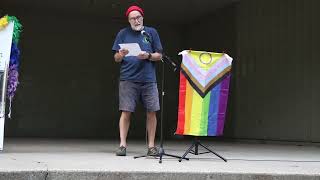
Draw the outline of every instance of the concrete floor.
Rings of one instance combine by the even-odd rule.
[[[142,141],[130,141],[127,148],[128,156],[124,157],[118,157],[113,154],[118,145],[117,142],[99,140],[33,139],[5,139],[4,150],[0,154],[0,179],[28,179],[32,180],[45,179],[313,179],[320,180],[320,146],[313,144],[307,145],[281,144],[269,144],[222,142],[216,142],[208,141],[202,143],[207,145],[229,161],[225,162],[212,154],[192,155],[188,155],[191,159],[188,161],[184,160],[179,163],[177,159],[165,156],[161,165],[157,159],[150,157],[146,158],[134,159],[133,156],[146,153],[146,144]],[[164,143],[164,147],[167,153],[181,156],[192,143],[187,141],[173,141]]]

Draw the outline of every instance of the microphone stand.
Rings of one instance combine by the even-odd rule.
[[[181,159],[189,160],[189,158],[177,156],[175,155],[165,153],[165,151],[163,147],[163,139],[164,141],[163,134],[163,119],[164,103],[164,99],[165,93],[164,89],[165,79],[165,63],[169,65],[170,65],[174,72],[177,70],[177,66],[176,65],[167,55],[163,54],[161,61],[162,61],[162,72],[161,91],[161,95],[162,93],[161,100],[161,105],[160,124],[160,142],[159,155],[158,155],[160,159],[159,158],[159,163],[162,163],[162,160],[163,156],[167,156],[176,158]],[[147,157],[147,155],[144,155],[140,156],[135,156],[134,159],[142,157]]]
[[[173,71],[176,71],[177,67],[175,63],[166,55],[163,52],[162,55],[162,59],[161,57],[162,65],[162,72],[161,91],[161,95],[162,93],[161,100],[161,106],[160,125],[160,145],[159,152],[158,156],[160,157],[159,162],[160,163],[162,163],[162,157],[164,156],[175,157],[173,158],[184,159],[189,160],[189,158],[183,157],[178,156],[165,153],[163,146],[163,117],[164,101],[165,91],[164,93],[165,75],[165,69],[164,65],[165,63],[170,65],[173,69]],[[155,50],[154,45],[151,36],[144,30],[142,30],[141,33],[141,35],[145,37],[147,41],[151,44],[153,50],[154,48]],[[135,156],[134,159],[143,157],[147,157],[149,155],[143,155],[139,156]]]
[[[164,89],[165,81],[165,70],[164,65],[165,63],[171,65],[171,69],[172,67],[174,72],[177,70],[177,66],[176,65],[167,55],[163,54],[162,61],[162,75],[161,90],[162,94],[161,99],[161,109],[160,126],[160,143],[159,154],[160,160],[159,158],[159,163],[162,163],[162,158],[163,156],[167,156],[181,159],[183,158],[175,155],[169,154],[168,155],[165,151],[163,147],[163,139],[164,141],[163,134],[163,119],[164,103],[164,99],[165,93]],[[189,160],[189,159],[184,157],[183,159]]]

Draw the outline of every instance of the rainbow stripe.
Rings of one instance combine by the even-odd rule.
[[[220,72],[212,71],[212,69],[218,69],[216,65],[221,65],[224,59],[222,54],[215,54],[220,57],[213,63],[211,64],[200,65],[204,68],[199,68],[199,64],[193,62],[193,66],[190,66],[190,58],[187,58],[189,68],[185,70],[186,58],[183,59],[181,67],[182,67],[180,75],[179,101],[178,116],[178,121],[176,134],[182,135],[205,136],[218,136],[223,134],[223,130],[227,105],[230,79],[231,61],[229,61],[229,65],[225,65],[221,66]],[[198,75],[202,75],[210,78],[207,84],[211,84],[205,90],[197,87],[201,83],[194,83]],[[211,76],[212,72],[216,74],[216,76]],[[204,83],[207,79],[202,79]],[[190,51],[187,55],[194,52]],[[204,88],[206,84],[202,83]],[[204,69],[206,71],[200,71]]]

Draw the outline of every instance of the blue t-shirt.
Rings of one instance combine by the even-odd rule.
[[[156,82],[156,77],[155,62],[147,60],[143,60],[139,59],[135,56],[128,56],[123,59],[121,63],[120,72],[120,80],[126,80],[134,82]],[[132,27],[128,27],[121,30],[117,35],[112,48],[113,51],[119,51],[120,47],[119,44],[126,43],[138,43],[142,51],[145,51],[151,53],[157,52],[162,53],[162,47],[159,36],[155,28],[148,27],[144,27],[144,30],[150,37],[151,44],[144,35],[142,35],[140,31],[135,31],[130,28]]]

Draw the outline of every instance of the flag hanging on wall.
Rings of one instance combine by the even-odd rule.
[[[223,134],[223,131],[226,113],[231,72],[232,58],[226,54],[200,51],[195,51],[185,50],[180,53],[183,59],[182,59],[180,75],[179,97],[178,120],[176,134],[182,135],[205,136],[219,136]]]

